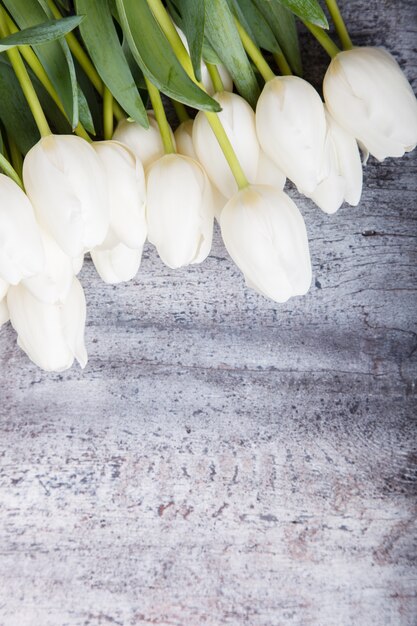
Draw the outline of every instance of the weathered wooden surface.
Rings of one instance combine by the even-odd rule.
[[[41,373],[17,348],[11,326],[1,329],[0,482],[0,624],[5,626],[196,625],[411,625],[417,623],[415,503],[417,460],[415,445],[417,325],[415,152],[404,159],[366,166],[364,197],[358,209],[344,207],[333,217],[326,216],[306,201],[300,201],[310,235],[315,285],[307,296],[279,307],[248,290],[216,234],[212,254],[204,265],[174,272],[165,268],[148,246],[138,280],[115,288],[103,285],[88,262],[81,275],[88,299],[87,341],[90,359],[85,372],[75,368],[61,375]],[[384,44],[395,53],[411,79],[416,76],[415,30],[417,13],[414,1],[357,0],[343,3],[356,43]],[[307,76],[313,66],[319,78],[327,60],[315,45],[306,60]]]

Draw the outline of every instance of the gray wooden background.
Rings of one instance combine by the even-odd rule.
[[[10,324],[0,331],[0,625],[35,626],[161,625],[166,626],[275,625],[411,625],[417,623],[415,506],[417,459],[415,441],[417,349],[416,152],[400,160],[367,164],[363,200],[358,208],[343,207],[335,216],[324,215],[307,200],[298,200],[308,225],[315,280],[309,295],[277,306],[248,290],[216,234],[212,252],[206,263],[175,272],[165,268],[148,245],[137,280],[117,287],[103,285],[88,261],[81,274],[88,301],[87,343],[90,359],[85,372],[76,367],[60,375],[41,372],[18,350]],[[356,44],[384,44],[395,54],[416,89],[416,50],[417,6],[414,0],[346,0],[342,4]],[[306,74],[320,81],[328,60],[304,33]]]

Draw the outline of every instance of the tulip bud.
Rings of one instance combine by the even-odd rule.
[[[110,284],[116,284],[121,282],[128,281],[135,277],[139,269],[142,255],[142,247],[138,249],[133,249],[119,242],[114,248],[106,250],[96,249],[90,253],[96,269],[98,273],[104,282]]]
[[[110,212],[110,228],[106,238],[101,247],[107,249],[115,246],[107,245],[107,240],[112,240],[115,245],[122,243],[126,246],[136,250],[142,248],[146,238],[147,229],[146,225],[145,204],[146,199],[145,178],[142,163],[130,148],[116,141],[100,141],[92,144],[104,168],[106,174],[109,198]]]
[[[0,277],[0,327],[8,321],[9,317],[6,297],[9,286],[9,284]]]
[[[62,303],[66,301],[69,292],[71,288],[74,276],[74,260],[62,251],[54,239],[45,231],[41,228],[42,241],[45,253],[45,264],[42,271],[34,276],[27,278],[22,281],[23,285],[37,298],[44,303],[49,304]]]
[[[357,143],[354,137],[348,133],[334,120],[330,114],[326,111],[327,130],[324,155],[323,172],[323,179],[310,196],[317,205],[325,212],[330,214],[336,212],[345,199],[351,206],[357,206],[361,198],[363,176],[361,159]]]
[[[322,163],[326,131],[326,124],[323,104],[317,92],[306,80],[293,76],[278,76],[266,83],[258,101],[256,111],[256,128],[260,144],[267,155],[286,176],[294,182],[300,192],[306,194],[311,193],[317,186],[321,179],[320,167]]]
[[[236,94],[221,92],[214,96],[223,109],[217,114],[221,122],[245,174],[249,182],[255,182],[257,174],[260,149],[255,127],[255,115],[249,104],[241,97]],[[238,190],[237,184],[225,157],[204,113],[200,111],[195,118],[193,130],[193,144],[199,161],[203,166],[211,181],[226,198],[231,198]]]
[[[150,165],[146,173],[147,185],[147,208],[148,238],[156,247],[163,262],[171,268],[178,268],[189,264],[202,262],[208,255],[211,247],[213,226],[213,213],[210,184],[202,167],[197,161],[179,154],[168,154]]]
[[[33,208],[27,196],[16,183],[4,174],[0,174],[0,278],[15,286],[24,278],[34,275],[42,270],[44,262],[44,253],[39,228],[35,218]]]
[[[76,136],[62,135],[50,135],[40,139],[31,149],[26,156],[23,167],[23,178],[28,195],[34,206],[37,217],[40,223],[56,241],[66,254],[72,257],[77,256],[102,242],[105,238],[109,222],[109,214],[105,173],[98,157],[87,141]]]
[[[174,133],[177,147],[178,153],[198,161],[198,158],[195,151],[192,137],[194,120],[189,119],[185,122],[181,123]],[[227,198],[224,197],[215,185],[211,184],[213,211],[217,220],[219,220],[220,215],[223,208],[227,202]]]
[[[390,156],[398,157],[413,149],[417,143],[417,102],[411,87],[396,61],[389,53],[381,48],[359,47],[338,53],[332,60],[324,78],[323,89],[326,103],[331,114],[342,127],[353,136],[372,154],[381,161]]]
[[[230,255],[244,275],[247,285],[267,297],[278,302],[285,302],[292,296],[305,294],[310,287],[312,274],[308,242],[305,224],[300,212],[294,203],[284,192],[272,187],[255,185],[242,189],[227,203],[222,212],[220,222],[223,240]]]
[[[72,258],[73,271],[74,275],[78,275],[81,270],[83,266],[84,260],[84,254],[82,254],[77,257]]]
[[[74,277],[67,299],[65,303],[52,305],[43,303],[33,296],[30,291],[22,285],[10,287],[7,296],[7,302],[11,322],[18,335],[17,343],[35,364],[47,371],[62,371],[68,369],[76,358],[83,369],[87,362],[87,355],[84,343],[84,330],[86,314],[86,304],[83,290],[78,280]]]
[[[153,112],[148,112],[149,128],[146,129],[136,122],[132,122],[125,119],[120,121],[113,135],[113,139],[127,145],[136,155],[140,160],[145,170],[153,162],[165,154],[164,147],[158,124],[154,117]],[[175,139],[171,130],[171,136],[175,147]]]
[[[286,176],[268,156],[262,149],[260,149],[259,156],[257,173],[255,181],[256,185],[265,185],[274,187],[280,190],[283,190],[286,180]]]

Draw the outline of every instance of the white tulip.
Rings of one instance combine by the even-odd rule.
[[[149,241],[155,245],[163,262],[171,268],[178,268],[189,264],[202,262],[208,255],[211,247],[213,226],[213,212],[210,183],[201,165],[191,158],[177,154],[168,154],[150,165],[146,173],[147,185],[147,216]]]
[[[9,287],[9,283],[0,277],[0,302],[6,295]]]
[[[112,249],[106,250],[95,249],[90,253],[97,272],[105,283],[110,284],[115,284],[133,279],[136,275],[140,267],[143,248],[135,249],[128,247],[121,242]]]
[[[72,260],[73,266],[73,271],[74,275],[78,275],[81,270],[83,266],[84,260],[84,254],[80,254],[78,257],[74,257]]]
[[[194,148],[192,137],[194,120],[190,119],[180,124],[174,133],[177,147],[178,153],[198,161],[198,158]],[[211,185],[212,193],[213,213],[218,221],[223,208],[227,202],[227,198],[223,196],[214,184]]]
[[[23,178],[28,195],[32,202],[39,222],[49,233],[68,256],[75,257],[101,243],[105,238],[109,223],[109,215],[106,180],[104,170],[96,153],[88,142],[76,136],[62,135],[50,135],[42,138],[27,154],[23,166]]]
[[[223,240],[230,255],[244,275],[248,286],[253,288],[261,294],[278,302],[284,302],[293,296],[306,294],[310,286],[312,274],[307,235],[305,224],[301,214],[295,204],[284,192],[272,187],[255,185],[242,189],[227,203],[222,212],[220,222]]]
[[[322,177],[321,171],[326,133],[326,122],[323,104],[317,92],[306,80],[293,76],[278,76],[266,83],[258,101],[256,111],[256,127],[260,145],[267,155],[286,176],[294,182],[300,192],[306,194],[311,193],[318,185]]]
[[[353,206],[357,206],[361,197],[363,177],[361,157],[357,143],[354,137],[348,133],[334,120],[326,110],[327,131],[324,158],[324,178],[310,195],[311,199],[325,212],[330,214],[336,212],[344,201]]]
[[[255,182],[254,184],[271,186],[281,190],[284,188],[286,180],[286,176],[278,166],[267,155],[262,149],[260,149],[257,172]]]
[[[236,94],[221,92],[214,96],[222,108],[218,115],[248,181],[254,183],[257,176],[260,148],[256,133],[254,112],[248,103],[241,97]],[[227,198],[231,198],[238,190],[237,184],[225,157],[204,113],[200,110],[195,119],[193,129],[193,144],[199,161],[203,166],[213,185],[217,187],[221,194]]]
[[[45,264],[42,271],[34,276],[27,278],[22,281],[23,285],[37,298],[42,302],[48,304],[63,303],[67,298],[72,285],[74,274],[74,260],[62,251],[56,242],[45,230],[41,229],[42,240],[45,253]]]
[[[35,218],[33,208],[27,196],[16,183],[4,174],[0,174],[0,278],[11,284],[17,284],[24,278],[34,275],[42,270],[44,262],[44,253],[39,228]]]
[[[142,164],[139,159],[130,148],[117,141],[100,141],[92,144],[102,163],[106,174],[109,198],[110,216],[109,231],[105,241],[101,244],[101,248],[109,249],[121,243],[132,249],[142,249],[147,233],[145,207],[146,197],[145,178]],[[109,240],[114,244],[106,245]]]
[[[152,112],[148,111],[149,128],[145,129],[138,123],[125,119],[120,121],[113,135],[113,139],[127,145],[136,155],[140,160],[145,170],[153,162],[165,154],[164,147],[158,124]],[[175,145],[174,135],[171,130],[171,137]]]
[[[35,364],[47,371],[62,371],[68,369],[76,358],[83,369],[87,362],[87,355],[84,343],[84,332],[86,313],[86,304],[83,290],[78,280],[74,277],[72,285],[65,303],[52,305],[43,303],[33,296],[31,292],[22,285],[10,287],[7,296],[7,302],[11,322],[18,335],[18,344]]]
[[[372,154],[381,161],[388,157],[399,157],[411,150],[417,145],[417,102],[411,87],[401,69],[393,57],[386,51],[380,48],[360,47],[338,53],[332,60],[324,78],[323,89],[326,103],[331,114],[344,129],[351,134]]]

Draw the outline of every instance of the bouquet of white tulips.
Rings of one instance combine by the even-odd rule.
[[[408,82],[392,55],[382,48],[354,47],[335,0],[326,0],[327,13],[333,20],[339,41],[334,42],[327,33],[328,20],[318,0],[47,0],[0,0],[0,315],[0,325],[10,319],[19,345],[39,367],[55,372],[71,367],[75,358],[83,368],[88,360],[83,336],[87,310],[83,289],[77,277],[87,252],[105,283],[128,281],[138,273],[145,240],[154,245],[163,263],[173,269],[204,261],[211,251],[214,218],[218,220],[225,246],[251,288],[279,303],[308,292],[312,274],[305,221],[293,200],[283,190],[287,178],[325,213],[335,213],[344,202],[356,207],[362,192],[362,164],[370,154],[381,161],[387,157],[400,157],[417,145],[417,101]],[[331,59],[323,81],[323,98],[303,76],[295,21],[299,19],[326,50]],[[176,112],[178,123],[174,133],[165,114],[166,105]]]

